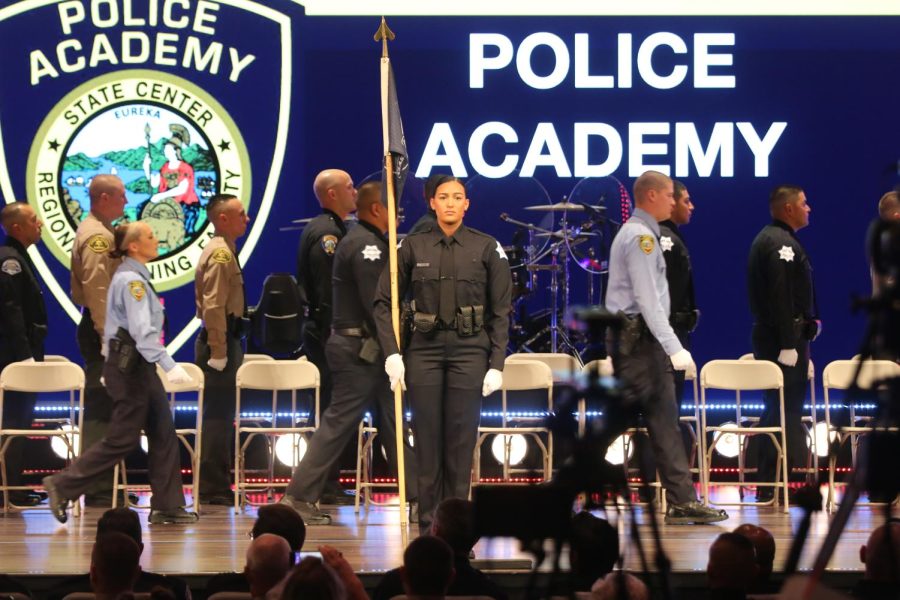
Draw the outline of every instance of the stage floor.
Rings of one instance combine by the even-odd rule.
[[[189,526],[148,526],[148,510],[138,510],[144,529],[144,550],[141,562],[145,570],[169,574],[199,575],[242,570],[250,532],[256,515],[256,508],[249,507],[237,516],[230,507],[204,507],[200,522]],[[104,509],[86,509],[80,518],[70,517],[68,524],[60,525],[46,509],[15,512],[0,517],[0,573],[39,576],[84,573],[88,570],[96,523]],[[334,517],[333,525],[309,527],[303,551],[315,551],[319,545],[327,544],[340,549],[358,573],[377,573],[396,567],[402,562],[403,547],[399,527],[399,513],[396,506],[373,507],[356,516],[352,507],[325,507]],[[706,570],[708,547],[716,536],[743,523],[754,523],[770,529],[777,541],[776,569],[783,565],[801,516],[800,509],[791,508],[789,514],[770,507],[725,507],[731,516],[727,521],[707,526],[666,526],[660,521],[662,541],[675,573],[698,573]],[[854,511],[828,567],[836,571],[860,571],[859,549],[875,525],[882,522],[882,509],[859,505]],[[480,568],[509,572],[528,569],[531,556],[522,552],[516,539],[480,540],[475,549]],[[801,560],[801,568],[809,568],[827,532],[832,515],[820,512],[814,514],[809,538]],[[625,547],[627,568],[640,570],[638,557],[630,541]],[[639,531],[649,545],[650,528],[647,522],[645,509],[638,509]],[[727,487],[718,490],[712,498],[723,500],[736,498],[738,489]],[[618,522],[620,532],[628,531],[625,519]],[[647,546],[649,560],[653,559],[652,547]],[[417,527],[412,527],[410,537],[417,535]],[[615,520],[616,514],[607,512],[608,519]]]

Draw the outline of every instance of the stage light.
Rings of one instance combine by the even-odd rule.
[[[727,432],[717,431],[714,435],[714,440],[718,440],[714,449],[722,456],[728,458],[734,458],[738,456],[741,444],[743,444],[745,436]],[[737,424],[732,422],[725,422],[719,426],[728,429],[737,429]]]
[[[825,422],[818,422],[813,429],[813,435],[815,436],[816,448],[816,454],[820,457],[827,457],[829,452],[829,443],[837,438],[837,432],[833,431],[829,432]],[[808,435],[806,438],[806,442],[808,449],[811,445],[811,439]]]
[[[278,460],[283,464],[290,467],[296,467],[302,459],[307,449],[307,442],[305,438],[298,434],[286,434],[278,436],[275,444],[275,454]]]
[[[493,440],[491,446],[492,454],[499,464],[503,464],[505,452],[505,445],[509,444],[509,465],[514,466],[520,464],[525,457],[527,450],[527,442],[524,436],[520,434],[515,434],[511,435],[496,435]]]
[[[625,459],[625,445],[627,440],[627,436],[621,435],[614,440],[609,446],[604,459],[611,464],[616,465],[622,465]],[[632,458],[634,450],[634,443],[628,443],[628,459]]]
[[[69,459],[69,447],[67,443],[72,447],[75,458],[80,454],[79,442],[80,435],[77,427],[69,425],[62,425],[60,429],[67,432],[66,435],[61,437],[57,436],[51,438],[51,447],[54,453],[60,458],[65,459]],[[65,437],[67,441],[63,441],[62,437]]]

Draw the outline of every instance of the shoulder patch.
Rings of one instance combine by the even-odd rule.
[[[22,272],[22,267],[18,260],[11,258],[7,258],[0,266],[0,271],[9,275],[13,276],[18,274]]]
[[[135,300],[139,302],[143,300],[146,295],[146,290],[143,281],[137,280],[131,281],[128,285],[130,294]]]
[[[108,252],[110,249],[110,243],[104,235],[100,234],[95,234],[89,238],[86,245],[92,252],[100,254]]]
[[[647,255],[651,254],[654,249],[655,245],[654,236],[650,235],[639,235],[638,238],[638,243],[641,250]]]
[[[779,259],[788,262],[792,262],[795,256],[794,250],[791,246],[787,245],[783,245],[778,251]]]
[[[497,253],[500,259],[508,261],[508,257],[499,241],[497,241],[496,250]]]
[[[211,256],[211,260],[217,263],[224,264],[231,262],[232,258],[232,254],[228,249],[224,248],[219,248],[213,252]]]
[[[361,252],[364,259],[375,262],[381,258],[382,252],[376,245],[366,245]]]
[[[321,243],[322,247],[326,254],[333,255],[335,251],[338,241],[337,236],[329,234],[324,236],[323,237]]]
[[[671,236],[660,236],[660,245],[663,252],[667,252],[671,250],[674,246],[673,240]]]

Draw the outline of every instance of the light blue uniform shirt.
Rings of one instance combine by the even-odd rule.
[[[165,318],[163,307],[149,283],[150,274],[146,266],[126,256],[113,276],[108,290],[106,322],[104,333],[104,342],[108,348],[108,343],[120,327],[126,329],[135,341],[137,349],[146,361],[158,364],[168,373],[176,364],[160,341]]]
[[[683,349],[669,322],[670,302],[665,261],[658,241],[660,230],[657,221],[644,210],[637,208],[632,216],[619,231],[613,241],[610,254],[606,307],[613,312],[621,311],[630,316],[641,314],[651,332],[670,356]]]

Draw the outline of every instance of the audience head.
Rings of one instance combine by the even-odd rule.
[[[355,212],[356,208],[357,191],[353,184],[353,180],[347,172],[336,169],[326,169],[317,175],[314,182],[314,193],[321,207],[330,210],[343,219],[349,214]]]
[[[805,227],[809,224],[809,214],[811,210],[808,204],[805,192],[799,186],[791,185],[779,185],[770,193],[769,206],[772,217],[781,221],[796,231]]]
[[[304,544],[306,532],[306,528],[302,518],[295,510],[285,504],[270,504],[259,507],[257,518],[251,531],[251,537],[255,539],[264,534],[273,534],[284,538],[289,545],[292,552],[299,552]]]
[[[129,508],[120,507],[106,510],[98,520],[97,525],[96,540],[106,534],[114,532],[124,534],[132,538],[138,545],[141,551],[143,550],[142,533],[140,521],[137,513]]]
[[[734,530],[734,533],[744,536],[750,540],[754,547],[757,565],[759,570],[757,582],[764,582],[769,580],[772,574],[776,545],[773,535],[767,529],[751,524],[742,524]]]
[[[15,239],[26,248],[36,243],[40,240],[43,222],[38,217],[35,211],[29,204],[22,202],[14,202],[4,206],[0,212],[0,224],[7,236]]]
[[[139,564],[140,548],[133,538],[123,533],[111,532],[98,537],[94,544],[91,557],[90,580],[92,589],[99,598],[114,598],[122,593],[131,591],[141,572]]]
[[[260,597],[282,580],[289,572],[293,564],[293,553],[287,541],[283,538],[277,535],[266,533],[254,538],[247,549],[244,573],[250,586],[250,591],[253,597]]]
[[[570,564],[573,575],[580,579],[589,579],[593,582],[611,572],[619,556],[619,546],[618,533],[605,519],[601,519],[586,511],[582,511],[574,516],[572,522],[570,541]]]
[[[618,571],[608,573],[606,576],[596,582],[591,590],[591,594],[592,600],[620,600],[624,598],[627,600],[649,600],[650,596],[647,586],[640,579],[629,573]],[[625,592],[624,595],[620,592],[620,587],[624,581]]]
[[[441,502],[435,509],[431,529],[432,534],[446,542],[456,556],[467,556],[478,539],[474,529],[474,504],[468,500],[457,498],[448,498]]]
[[[120,178],[114,175],[103,174],[94,176],[89,187],[90,207],[91,213],[97,218],[108,225],[112,221],[122,217],[127,200],[124,184]]]
[[[880,583],[896,583],[900,577],[900,521],[893,519],[887,523],[876,528],[870,535],[865,545],[860,548],[860,559],[865,565],[865,580]]]
[[[441,538],[434,536],[422,536],[412,541],[404,552],[404,563],[400,570],[406,595],[410,597],[418,597],[439,598],[445,595],[455,575],[453,553],[451,547]]]
[[[633,191],[635,206],[643,210],[659,221],[668,220],[671,216],[675,203],[674,196],[674,186],[671,178],[661,172],[650,170],[638,177],[633,186]]]
[[[711,589],[728,590],[742,590],[746,592],[757,578],[758,569],[754,547],[750,540],[743,535],[729,532],[719,535],[710,547],[707,571],[708,584]]]
[[[282,595],[282,600],[343,600],[347,597],[345,587],[334,570],[317,557],[306,557],[292,570],[285,584]]]
[[[883,195],[879,201],[878,208],[880,218],[889,221],[900,221],[900,194],[895,190]]]

